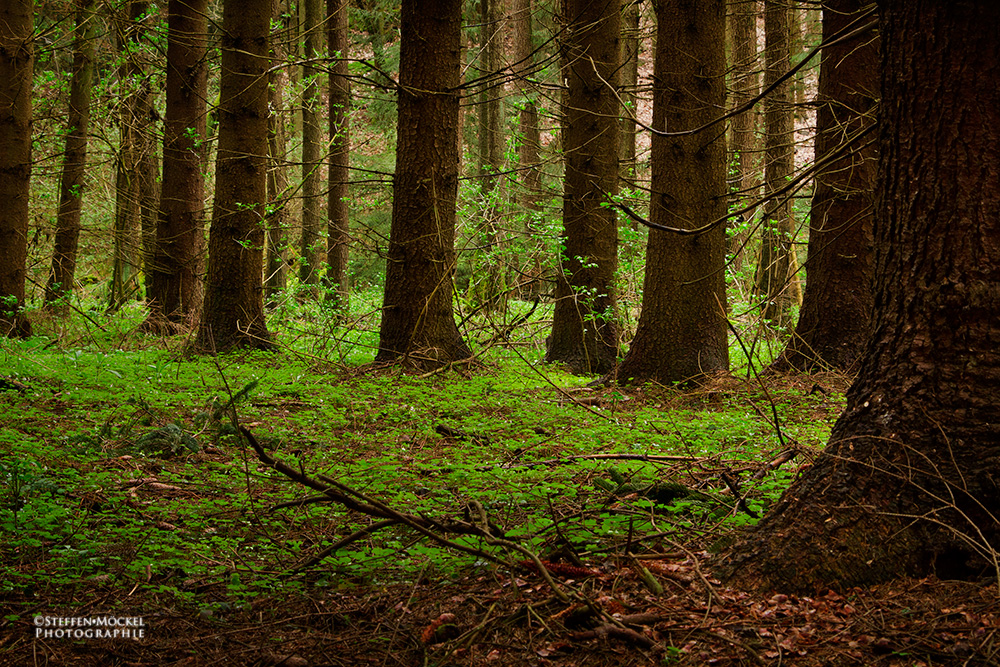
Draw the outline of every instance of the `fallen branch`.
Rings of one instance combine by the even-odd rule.
[[[540,466],[563,465],[582,460],[622,460],[652,462],[696,462],[712,460],[711,457],[704,457],[673,455],[623,454],[591,454],[589,455],[576,455],[543,460],[539,461],[508,463],[477,467],[476,471],[486,471],[498,468],[533,467]]]
[[[454,542],[444,537],[439,533],[447,533],[478,536],[484,538],[491,537],[483,529],[470,523],[459,521],[443,522],[420,516],[400,512],[389,507],[383,503],[330,478],[323,476],[314,478],[269,455],[259,443],[251,431],[240,425],[239,430],[254,451],[261,462],[303,486],[319,491],[328,497],[330,501],[338,502],[347,508],[372,517],[391,520],[408,526],[441,545],[479,557],[501,565],[510,566],[510,564],[486,552]]]
[[[294,571],[298,572],[312,567],[319,564],[326,557],[351,543],[376,532],[383,528],[398,524],[397,520],[387,519],[368,526],[355,532],[324,549],[314,556],[300,565],[294,568]]]
[[[659,646],[655,641],[629,628],[625,628],[607,624],[591,630],[573,633],[570,637],[576,641],[609,637],[613,637],[621,639],[646,648],[653,648]]]
[[[490,530],[489,522],[485,520],[485,512],[479,504],[478,511],[481,525],[463,521],[442,522],[427,517],[414,515],[397,511],[380,501],[324,475],[313,478],[273,457],[266,452],[249,429],[241,425],[238,429],[255,452],[260,461],[302,485],[321,492],[332,501],[340,503],[349,509],[371,516],[389,520],[406,525],[445,547],[470,554],[510,568],[512,564],[484,551],[460,544],[443,537],[441,533],[447,533],[476,536],[492,546],[498,546],[515,551],[534,561],[540,574],[561,601],[570,601],[570,596],[559,587],[536,554],[525,548],[506,539],[494,536]]]
[[[785,450],[765,465],[753,476],[752,480],[760,480],[770,472],[775,470],[785,463],[793,459],[798,454],[799,450],[795,448]]]

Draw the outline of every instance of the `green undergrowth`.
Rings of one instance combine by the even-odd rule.
[[[545,559],[592,564],[629,552],[709,548],[758,519],[825,439],[842,403],[843,377],[756,377],[745,368],[690,389],[656,386],[590,389],[584,379],[540,363],[545,313],[539,308],[525,325],[504,333],[504,320],[480,318],[475,337],[478,364],[426,374],[370,365],[376,337],[370,305],[359,299],[337,325],[319,307],[286,306],[270,320],[281,346],[278,352],[199,356],[187,354],[185,336],[166,339],[138,334],[139,308],[100,321],[35,319],[39,337],[0,345],[0,486],[0,598],[82,600],[81,591],[132,592],[157,605],[197,606],[210,615],[241,607],[261,595],[308,594],[318,588],[375,585],[498,567],[490,558],[517,563],[526,555],[467,536],[441,535],[479,554],[443,547],[411,529],[391,525],[329,550],[337,542],[378,520],[333,503],[316,502],[273,508],[314,494],[259,462],[233,427],[238,420],[271,454],[309,476],[325,475],[403,513],[443,521],[472,520],[481,505],[495,533]],[[795,460],[755,480],[761,467],[790,446],[804,449]],[[516,302],[504,316],[509,323],[532,307]]]

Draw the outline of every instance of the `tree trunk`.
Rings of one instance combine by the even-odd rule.
[[[0,335],[26,337],[31,335],[31,325],[22,312],[25,305],[25,290],[31,165],[33,57],[33,2],[28,0],[4,3],[0,8],[0,202],[4,202],[0,209]]]
[[[52,265],[44,296],[45,303],[63,314],[69,310],[66,300],[73,292],[78,243],[81,227],[82,197],[86,179],[87,146],[89,137],[90,109],[94,69],[95,40],[99,25],[95,12],[95,0],[78,0],[76,14],[73,67],[68,108],[67,132],[63,167],[60,182],[60,199]]]
[[[303,135],[302,140],[302,190],[303,202],[299,276],[302,286],[309,286],[307,293],[315,297],[320,274],[320,268],[324,262],[322,237],[321,160],[323,137],[323,131],[320,124],[320,110],[321,99],[320,82],[322,69],[313,65],[304,65],[303,78],[306,83],[302,100]],[[324,49],[324,29],[319,0],[304,0],[305,21],[303,26],[305,58],[307,62],[322,57]]]
[[[542,252],[529,241],[543,235],[536,227],[537,216],[530,213],[541,209],[539,203],[542,196],[540,164],[540,153],[541,141],[538,109],[536,101],[540,91],[534,81],[537,76],[534,63],[533,26],[533,0],[513,0],[511,5],[512,53],[514,84],[518,96],[519,114],[518,172],[520,176],[521,188],[517,198],[524,215],[520,216],[523,222],[517,229],[529,242],[522,245],[528,250],[528,255],[513,259],[514,266],[519,268],[519,296],[537,295],[543,290],[539,280],[541,274]]]
[[[269,64],[268,40],[272,0],[225,0],[221,36],[220,124],[216,168],[216,189],[209,240],[209,256],[204,306],[198,334],[198,346],[209,351],[222,351],[235,347],[272,348],[263,313],[262,267],[266,189],[268,97],[266,72]]]
[[[628,183],[634,184],[636,176],[636,148],[637,126],[633,118],[637,113],[640,36],[639,30],[642,0],[626,0],[626,4],[623,10],[623,32],[621,62],[621,97],[627,108],[622,111],[620,158],[621,177]]]
[[[143,38],[144,26],[141,19],[148,6],[148,1],[130,0],[127,4],[127,18],[123,21],[119,36],[122,60],[119,69],[119,82],[126,94],[120,103],[119,122],[119,146],[116,164],[116,200],[113,239],[114,245],[112,275],[109,292],[108,311],[115,311],[140,290],[138,279],[142,267],[141,246],[141,233],[144,166],[152,142],[149,133],[149,126],[152,122],[152,106],[150,82],[141,59],[140,45]]]
[[[759,95],[760,87],[757,20],[759,15],[759,0],[730,0],[730,28],[732,51],[733,107],[744,105]],[[731,154],[730,163],[736,170],[734,203],[740,208],[746,207],[759,197],[759,142],[756,135],[759,113],[755,107],[733,117],[731,128]],[[730,222],[733,229],[727,240],[728,251],[732,258],[732,270],[738,274],[743,266],[750,222],[756,213],[752,208]]]
[[[286,57],[280,40],[271,40],[272,66],[268,73],[269,89],[268,143],[267,198],[269,209],[266,221],[266,241],[265,296],[268,303],[272,305],[286,286],[287,265],[286,260],[286,241],[290,218],[288,195],[288,180],[286,160],[286,112],[284,99],[285,83],[288,76],[284,68],[277,66]],[[283,21],[288,27],[287,0],[273,0],[273,20]]]
[[[619,79],[620,2],[616,0],[598,3],[587,0],[566,0],[564,11],[568,26],[562,45],[568,94],[564,110],[563,144],[565,160],[561,270],[557,278],[553,327],[546,356],[547,362],[564,362],[574,374],[602,374],[611,370],[618,358],[617,309],[614,282],[617,265],[617,218],[613,208],[601,205],[618,190],[619,106],[616,93]]]
[[[404,357],[420,366],[432,366],[472,356],[453,319],[453,274],[456,266],[454,246],[458,169],[457,128],[460,92],[457,88],[460,72],[461,0],[403,0],[401,15],[401,41],[396,172],[393,183],[393,206],[379,346],[376,361],[385,362]]]
[[[156,328],[171,324],[194,325],[200,313],[204,294],[201,280],[204,264],[204,179],[202,168],[206,130],[207,69],[206,60],[207,0],[171,0],[168,6],[168,43],[166,89],[166,114],[164,130],[162,195],[153,256],[149,323]]]
[[[329,129],[331,140],[329,172],[329,191],[328,200],[329,218],[327,248],[327,281],[330,291],[326,297],[335,299],[339,307],[346,313],[349,305],[349,291],[348,268],[350,237],[349,215],[350,175],[350,83],[348,67],[349,49],[349,25],[348,21],[349,3],[345,0],[327,0],[329,50],[332,64],[329,86]]]
[[[796,331],[775,367],[809,371],[818,367],[854,371],[870,334],[870,316],[874,307],[871,287],[873,270],[872,244],[873,188],[876,155],[875,136],[865,134],[874,126],[877,101],[878,42],[871,32],[834,44],[823,51],[819,84],[815,161],[829,160],[816,175],[812,203],[806,288]],[[862,0],[827,0],[824,4],[823,24],[824,42],[853,24],[868,4]],[[851,140],[857,145],[845,150]]]
[[[511,16],[515,85],[523,99],[519,114],[520,143],[518,149],[519,170],[525,192],[522,198],[523,204],[530,209],[536,206],[540,187],[539,156],[540,138],[538,114],[535,98],[538,89],[531,80],[534,75],[532,0],[512,0]]]
[[[159,153],[153,131],[145,131],[142,137],[143,143],[138,171],[139,185],[140,248],[142,263],[144,293],[148,303],[152,288],[153,268],[160,203],[160,188]],[[150,96],[147,116],[153,122],[156,113]]]
[[[666,384],[685,381],[707,373],[728,369],[725,275],[725,227],[717,223],[709,232],[695,236],[650,229],[648,241],[642,309],[635,337],[616,375],[620,382],[652,380]],[[699,127],[717,118],[725,103],[725,0],[662,0],[656,5],[657,39],[653,94],[653,127],[678,132]],[[653,135],[651,149],[652,190],[650,204],[651,222],[670,227],[697,228],[721,219],[726,213],[726,148],[724,135],[714,128],[679,138]]]
[[[504,0],[480,0],[480,32],[481,36],[479,74],[482,87],[478,106],[479,120],[479,154],[478,173],[481,219],[481,234],[471,290],[475,301],[492,310],[503,310],[506,303],[506,244],[503,232],[503,179],[497,175],[504,170],[503,99],[503,55],[506,33],[505,24]]]
[[[995,558],[1000,545],[1000,490],[996,476],[1000,461],[1000,249],[1000,174],[994,157],[1000,153],[1000,53],[1000,5],[990,1],[947,3],[933,1],[887,0],[881,3],[882,69],[875,232],[875,309],[872,335],[844,412],[834,427],[828,447],[718,569],[746,585],[804,591],[866,586],[901,576],[998,576]]]
[[[802,301],[794,275],[797,269],[792,243],[794,228],[791,199],[778,193],[787,183],[794,170],[794,128],[790,81],[785,80],[764,99],[765,113],[765,187],[767,200],[762,227],[761,254],[757,272],[757,294],[763,298],[763,316],[782,328],[791,324],[791,306]],[[790,69],[791,28],[790,23],[791,9],[785,0],[765,0],[765,63],[764,86],[769,87]]]

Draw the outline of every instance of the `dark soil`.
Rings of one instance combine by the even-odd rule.
[[[155,599],[132,599],[126,591],[78,591],[77,596],[94,602],[70,609],[29,599],[7,600],[1,604],[28,620],[35,614],[84,616],[112,613],[143,617],[145,636],[142,640],[85,640],[37,638],[31,620],[6,622],[0,641],[0,665],[258,665],[262,666],[377,665],[807,665],[1000,665],[1000,601],[996,580],[979,584],[933,580],[901,581],[870,590],[801,597],[748,593],[723,587],[702,569],[703,555],[666,554],[662,557],[610,561],[587,569],[553,563],[551,571],[571,600],[562,602],[530,567],[512,576],[491,573],[448,582],[424,581],[414,585],[348,587],[320,598],[257,599],[250,609],[208,614],[157,608]],[[663,587],[663,594],[653,594],[636,573],[644,566]]]

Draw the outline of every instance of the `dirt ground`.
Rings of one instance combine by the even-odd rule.
[[[1000,665],[1000,597],[997,580],[970,583],[935,580],[900,581],[870,590],[856,590],[805,597],[748,593],[721,586],[704,568],[705,554],[672,554],[615,560],[584,568],[551,562],[549,568],[565,601],[530,566],[512,576],[495,573],[442,582],[426,579],[414,585],[348,587],[321,597],[289,599],[257,598],[250,608],[209,614],[158,608],[156,599],[132,599],[126,591],[77,591],[78,598],[94,602],[70,609],[27,599],[1,601],[0,605],[21,615],[19,620],[5,620],[0,635],[0,665],[187,665],[244,665],[301,667],[327,665],[557,665],[561,666],[606,665]],[[35,638],[34,615],[113,615],[142,616],[144,638],[136,640]],[[649,576],[663,588],[659,594]]]

